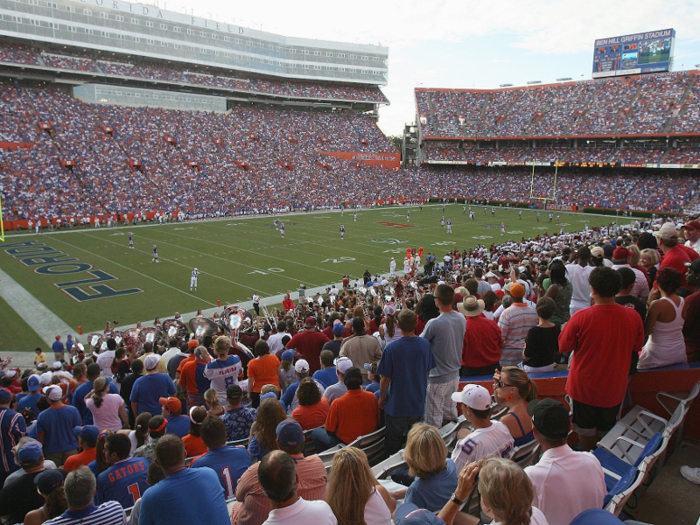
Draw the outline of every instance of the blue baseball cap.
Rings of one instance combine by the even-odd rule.
[[[295,419],[286,419],[280,422],[276,428],[276,434],[277,440],[281,445],[289,447],[297,447],[300,445],[305,443],[305,439],[303,430],[300,424]]]
[[[3,388],[1,389],[0,390],[0,400],[6,401],[11,400],[13,395],[10,391]]]
[[[27,383],[29,392],[37,392],[40,388],[41,384],[40,379],[37,375],[32,375],[28,378]]]
[[[80,438],[88,443],[96,443],[99,435],[99,430],[96,426],[92,425],[86,425],[82,426],[78,426],[74,427],[73,431],[75,436]]]
[[[404,503],[395,510],[394,521],[396,525],[445,525],[444,521],[438,517],[432,512],[426,509],[421,509],[412,503]]]
[[[38,441],[31,441],[22,445],[17,453],[20,464],[32,464],[37,462],[41,457],[43,453],[43,448],[42,444]]]
[[[34,482],[37,486],[38,490],[44,495],[48,496],[50,494],[56,489],[62,486],[64,482],[66,471],[62,469],[48,469],[41,472],[34,478]]]
[[[295,354],[295,350],[285,350],[282,354],[281,359],[282,361],[286,361],[293,362]]]
[[[332,329],[334,334],[338,336],[344,335],[345,331],[345,329],[344,325],[340,322],[334,324]]]

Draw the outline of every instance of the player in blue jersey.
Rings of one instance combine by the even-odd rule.
[[[342,226],[341,224],[340,228],[340,232],[341,240],[344,240],[345,229],[343,224]]]
[[[104,447],[105,459],[110,465],[107,469],[98,475],[95,501],[97,505],[110,501],[118,501],[124,509],[132,507],[148,487],[147,478],[147,472],[150,462],[142,457],[130,457],[131,442],[126,434],[114,434],[107,437]]]
[[[132,232],[128,232],[129,246],[130,249],[134,249],[133,234]]]
[[[157,245],[154,244],[152,247],[153,251],[153,255],[152,262],[160,263],[159,262],[158,253],[157,249]]]
[[[209,467],[217,473],[227,499],[234,496],[238,480],[251,464],[251,458],[246,448],[242,447],[231,447],[226,445],[226,427],[219,417],[207,417],[201,425],[200,434],[202,439],[208,450],[207,453],[194,459],[190,465],[191,469]]]

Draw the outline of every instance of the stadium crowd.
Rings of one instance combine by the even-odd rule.
[[[571,234],[542,236],[424,256],[422,262],[407,253],[408,274],[390,281],[366,273],[362,280],[345,279],[345,286],[289,306],[274,319],[237,311],[243,321],[235,337],[221,326],[198,336],[158,332],[155,340],[129,336],[108,325],[96,343],[59,335],[49,352],[36,348],[33,369],[19,370],[5,360],[0,381],[0,435],[2,446],[0,513],[9,523],[78,523],[89,518],[106,525],[128,523],[163,524],[183,521],[261,525],[292,513],[334,524],[362,521],[387,525],[423,508],[449,523],[455,517],[477,524],[459,510],[480,473],[481,498],[489,498],[488,479],[498,473],[518,478],[508,489],[532,524],[568,524],[580,511],[602,507],[606,491],[603,470],[595,456],[569,448],[570,410],[553,399],[538,400],[536,384],[527,374],[568,368],[567,392],[573,401],[573,428],[583,452],[595,448],[598,437],[614,426],[630,373],[700,360],[700,223],[693,219],[679,225],[658,220],[624,227],[616,224]],[[336,444],[348,444],[383,427],[385,456],[401,451],[408,467],[391,478],[406,488],[390,492],[374,480],[366,454],[349,446],[335,453],[329,476],[318,453]],[[449,452],[437,429],[462,415],[471,429]],[[516,447],[536,442],[543,448],[541,460],[523,470],[509,459]],[[492,392],[468,381],[493,375],[494,401],[509,410],[499,419],[492,419]],[[552,465],[585,473],[566,485],[548,472]],[[485,511],[494,520],[514,510],[500,498]]]
[[[415,90],[417,112],[420,118],[422,136],[427,138],[496,137],[534,137],[628,135],[671,133],[694,133],[700,123],[698,109],[699,75],[687,72],[668,73],[609,79],[599,79],[554,85],[511,88],[496,90],[435,90],[420,88]]]
[[[82,72],[89,72],[114,76],[123,76],[149,80],[197,85],[256,94],[263,94],[299,98],[311,98],[317,100],[342,100],[360,102],[388,103],[388,99],[377,86],[352,86],[336,84],[320,84],[289,80],[275,80],[241,76],[231,77],[231,71],[218,70],[206,68],[205,72],[187,71],[190,66],[164,65],[144,63],[133,64],[110,60],[100,60],[98,55],[86,52],[80,55],[76,53],[72,54],[64,50],[58,53],[53,51],[43,51],[27,45],[4,42],[0,42],[0,63],[31,65]]]

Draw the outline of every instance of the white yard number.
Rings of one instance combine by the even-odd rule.
[[[436,242],[432,243],[432,245],[441,246],[449,245],[453,245],[456,244],[455,241],[438,241],[440,242]]]
[[[321,263],[326,263],[330,262],[335,264],[340,263],[353,261],[357,260],[353,257],[344,257],[346,256],[335,259],[326,259],[321,261]]]
[[[268,268],[264,270],[255,270],[247,273],[250,274],[254,274],[267,275],[270,273],[280,273],[285,271],[284,269],[272,267],[273,268]]]

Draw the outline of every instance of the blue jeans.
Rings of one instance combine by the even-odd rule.
[[[322,452],[332,447],[343,442],[335,436],[332,436],[322,427],[313,430],[311,434],[311,438],[314,445],[317,453]]]

